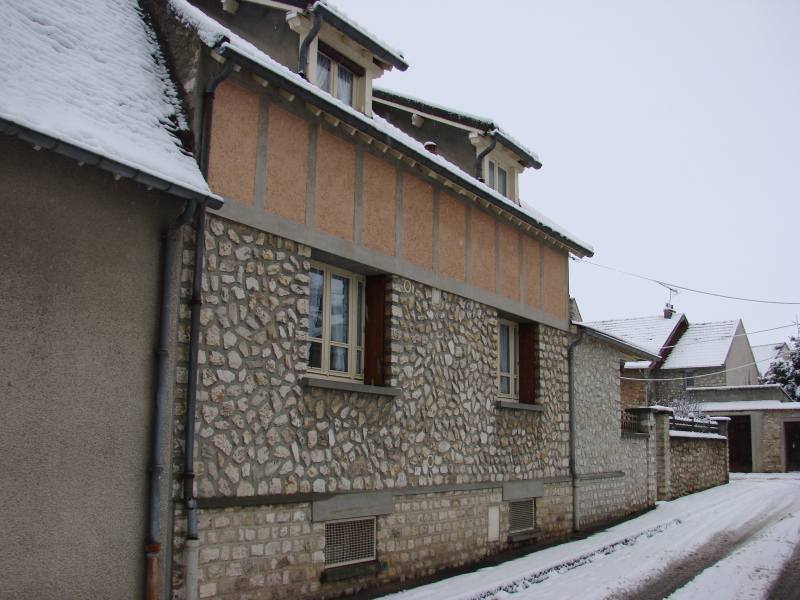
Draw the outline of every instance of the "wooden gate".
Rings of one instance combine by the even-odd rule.
[[[786,471],[800,471],[800,422],[784,422],[786,462]]]
[[[752,453],[751,430],[751,420],[750,416],[740,416],[731,416],[728,430],[729,444],[729,466],[730,472],[752,472],[753,468]]]

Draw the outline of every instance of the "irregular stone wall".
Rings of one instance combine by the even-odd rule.
[[[616,348],[588,337],[575,349],[576,449],[576,468],[579,475],[600,478],[580,480],[578,484],[581,526],[594,525],[654,506],[656,481],[655,446],[648,437],[624,437],[621,431],[620,366],[619,352]]]
[[[789,411],[764,411],[762,418],[761,447],[762,471],[768,473],[778,473],[784,471],[783,458],[784,451],[782,447],[783,429],[783,420],[778,418],[778,413],[783,413],[785,416]],[[800,415],[800,410],[794,414]]]
[[[443,291],[438,306],[432,305],[433,289],[399,277],[387,277],[387,385],[402,392],[399,397],[334,390],[302,383],[307,370],[308,280],[310,249],[295,242],[212,216],[205,235],[195,459],[196,491],[198,498],[242,497],[366,491],[430,486],[470,484],[568,476],[568,393],[567,356],[568,334],[540,324],[537,342],[537,402],[545,408],[540,412],[496,407],[497,310]],[[192,270],[191,233],[185,237],[179,329],[178,396],[175,409],[174,494],[175,501],[173,585],[175,598],[182,597],[185,524],[180,501],[183,426]],[[485,544],[485,533],[459,550],[432,543],[420,567],[397,569],[393,576],[418,576],[437,568],[479,559],[498,545]],[[538,524],[549,538],[565,534],[570,528],[569,484],[547,484],[544,497],[537,500]],[[207,593],[215,584],[218,596],[226,578],[256,577],[259,581],[277,568],[257,559],[240,576],[236,567],[204,574]],[[307,561],[297,556],[298,569],[285,564],[280,577],[287,578],[294,593],[311,591]],[[271,507],[224,509],[224,514],[248,519],[270,513]],[[369,584],[369,577],[349,581],[348,586]],[[471,518],[487,519],[485,507],[481,516],[464,517],[467,528]]]
[[[689,437],[680,437],[673,434],[670,438],[670,464],[671,470],[670,499],[678,498],[696,492],[727,483],[729,479],[728,472],[728,445],[726,439],[720,439]]]

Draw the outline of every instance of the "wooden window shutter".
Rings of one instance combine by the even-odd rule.
[[[384,357],[385,347],[385,301],[386,275],[374,275],[366,278],[365,295],[366,319],[365,327],[364,368],[364,383],[368,385],[384,385],[385,381],[384,377],[385,365]]]
[[[536,354],[537,326],[535,323],[520,323],[519,328],[519,398],[520,403],[529,404],[535,404],[536,381],[537,377],[538,363]]]

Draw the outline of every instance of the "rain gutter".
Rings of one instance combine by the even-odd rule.
[[[197,503],[194,494],[194,456],[199,343],[200,329],[200,316],[202,304],[202,290],[201,285],[203,269],[205,228],[205,207],[201,205],[198,210],[195,229],[194,252],[189,340],[189,356],[184,434],[183,496],[187,514],[186,560],[185,595],[186,600],[196,600],[198,595],[199,545]],[[234,60],[228,60],[220,72],[209,81],[203,93],[203,122],[199,147],[200,168],[204,178],[208,176],[210,140],[215,89],[233,73],[236,64]]]
[[[580,514],[578,484],[579,477],[577,472],[576,455],[575,391],[574,372],[574,365],[575,359],[574,354],[576,347],[584,342],[587,330],[582,328],[580,337],[569,346],[568,353],[568,367],[569,375],[568,382],[569,404],[569,465],[572,482],[573,516],[573,530],[576,532],[580,531]]]
[[[112,173],[117,177],[131,179],[148,187],[163,191],[187,200],[191,200],[217,210],[222,207],[223,202],[218,196],[206,194],[193,190],[117,161],[108,158],[94,152],[83,149],[73,144],[42,133],[0,117],[0,132],[31,144],[37,149],[43,148],[60,154],[84,164],[95,166]]]
[[[483,171],[483,166],[482,162],[485,156],[487,156],[496,146],[497,142],[496,129],[488,133],[491,140],[490,144],[476,157],[475,166],[475,176],[478,181],[484,182]]]
[[[578,254],[585,256],[593,256],[593,251],[579,244],[544,224],[537,221],[527,213],[515,206],[487,193],[482,184],[466,174],[462,175],[446,168],[437,161],[432,159],[432,155],[424,150],[419,150],[397,139],[369,121],[367,117],[357,116],[335,102],[313,92],[287,75],[267,67],[238,51],[228,43],[222,43],[218,53],[225,58],[236,61],[239,65],[301,100],[306,103],[325,112],[334,118],[354,128],[390,148],[402,153],[431,171],[456,183],[470,193],[481,198],[492,205],[533,226]]]

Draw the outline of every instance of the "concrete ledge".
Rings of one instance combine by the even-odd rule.
[[[542,497],[544,494],[544,488],[541,480],[524,480],[520,481],[507,482],[502,484],[503,492],[503,501],[508,501]]]
[[[518,403],[520,402],[504,401],[499,401],[495,401],[495,406],[499,408],[528,411],[541,412],[545,411],[545,407],[541,405]]]
[[[624,477],[626,472],[606,472],[604,473],[596,473],[592,474],[576,475],[575,479],[580,481],[589,480]]]
[[[391,492],[382,491],[360,494],[342,494],[314,501],[312,505],[312,521],[316,522],[391,514],[393,509]]]
[[[361,384],[354,381],[338,380],[332,380],[317,378],[306,377],[301,380],[302,387],[311,387],[360,393],[386,396],[393,397],[399,397],[401,394],[401,390],[397,388]]]
[[[382,561],[376,560],[367,562],[326,569],[322,573],[320,577],[320,582],[329,582],[342,580],[347,578],[356,577],[379,572],[385,569],[385,565]]]
[[[519,542],[538,538],[543,534],[543,530],[539,529],[532,530],[511,534],[509,534],[507,540],[509,543],[514,542]]]

